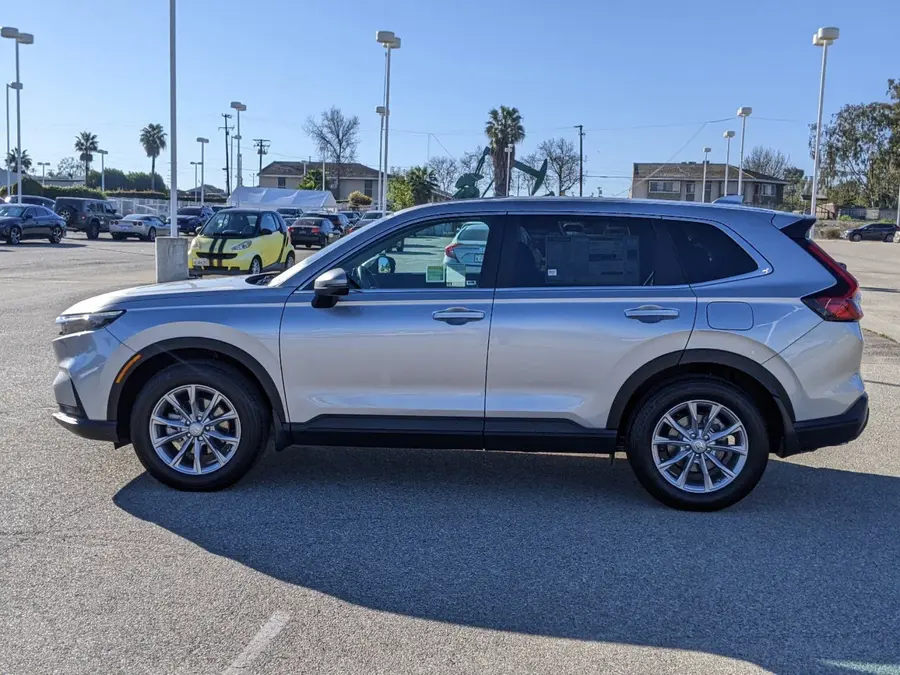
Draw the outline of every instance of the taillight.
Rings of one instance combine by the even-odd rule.
[[[311,230],[312,233],[318,233],[320,232],[320,228],[316,227],[313,227]]]
[[[455,250],[459,244],[457,243],[453,243],[445,247],[445,256],[454,260],[458,260],[455,253]]]
[[[835,278],[837,283],[829,288],[801,299],[805,304],[827,321],[853,322],[858,321],[864,316],[860,305],[859,288],[857,280],[839,264],[825,251],[814,242],[805,240],[800,244],[829,271]]]

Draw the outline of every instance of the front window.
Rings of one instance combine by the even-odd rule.
[[[771,184],[760,184],[760,195],[767,197],[775,197],[775,185]]]
[[[364,195],[371,198],[374,196],[374,186],[375,180],[364,180]]]
[[[19,206],[15,206],[8,205],[0,207],[0,217],[22,217],[25,212],[25,207]]]
[[[201,236],[221,236],[249,238],[259,236],[259,214],[242,212],[225,212],[219,213],[208,221],[201,231]]]

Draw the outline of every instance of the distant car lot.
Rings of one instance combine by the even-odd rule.
[[[772,463],[752,497],[714,518],[670,511],[643,495],[621,455],[612,467],[605,459],[447,451],[429,452],[296,448],[263,459],[242,484],[217,494],[176,494],[147,477],[131,451],[73,438],[52,422],[54,362],[47,345],[55,334],[54,316],[77,300],[114,288],[153,282],[153,244],[88,239],[80,232],[55,245],[28,241],[15,248],[0,243],[0,358],[5,367],[0,406],[0,672],[124,672],[223,673],[233,666],[259,633],[257,658],[237,672],[370,672],[747,673],[885,672],[897,662],[900,483],[895,414],[900,404],[900,346],[868,333],[863,373],[871,396],[872,419],[865,435],[852,444]],[[862,281],[869,318],[900,305],[900,278],[887,245],[826,241],[825,246]],[[439,242],[422,242],[438,260],[445,252]]]

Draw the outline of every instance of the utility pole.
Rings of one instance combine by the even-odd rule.
[[[217,129],[224,130],[225,138],[225,161],[226,165],[225,169],[226,173],[226,193],[230,195],[231,193],[231,187],[229,163],[229,141],[230,129],[234,128],[228,124],[228,120],[233,116],[231,114],[223,113],[222,116],[225,120],[225,125]]]
[[[268,151],[271,141],[268,139],[254,139],[254,145],[256,146],[259,157],[259,167],[256,175],[257,179],[257,186],[259,183],[259,178],[261,174],[263,157]]]
[[[579,197],[583,196],[583,139],[584,135],[583,129],[583,125],[581,124],[575,126],[579,131]]]

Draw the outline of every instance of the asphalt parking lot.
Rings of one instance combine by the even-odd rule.
[[[900,406],[900,344],[868,332],[864,368],[872,409],[870,425],[858,442],[782,461],[774,458],[756,492],[733,508],[716,514],[681,513],[660,506],[643,492],[624,460],[470,452],[297,448],[265,455],[247,478],[228,491],[210,494],[177,493],[147,477],[131,450],[78,439],[51,422],[54,317],[75,301],[104,291],[153,281],[153,244],[72,236],[56,247],[38,242],[0,248],[0,673],[724,673],[900,673],[900,474],[896,414]],[[829,242],[827,246],[863,283],[866,300],[887,325],[900,305],[899,245]]]

